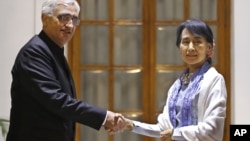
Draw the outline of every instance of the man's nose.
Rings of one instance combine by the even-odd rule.
[[[73,20],[74,19],[72,19],[68,20],[69,21],[65,24],[69,27],[74,27]]]

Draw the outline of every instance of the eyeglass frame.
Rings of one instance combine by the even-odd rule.
[[[80,20],[77,16],[73,16],[69,14],[60,14],[56,16],[58,20],[62,23],[66,24],[69,23],[70,20],[72,20],[72,23],[75,27],[76,26],[80,24]]]

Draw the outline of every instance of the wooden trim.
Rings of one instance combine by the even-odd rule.
[[[148,96],[149,100],[148,102],[150,103],[149,108],[148,106],[149,111],[147,111],[148,115],[148,119],[147,122],[150,123],[155,122],[155,118],[152,116],[152,112],[155,111],[155,94],[156,96],[155,89],[156,76],[155,71],[155,66],[156,60],[155,62],[156,54],[155,56],[156,42],[156,25],[155,27],[156,21],[156,0],[149,0],[149,10],[147,11],[151,12],[149,14],[149,29],[148,27],[149,32],[148,37],[150,42],[149,42],[147,47],[148,52],[147,53],[148,57],[146,57],[151,59],[147,61],[148,66],[148,70],[149,80],[147,85],[145,85],[149,88],[148,93],[149,91]]]
[[[80,98],[80,77],[80,72],[81,72],[79,68],[80,68],[80,27],[77,27],[75,34],[72,39],[68,44],[68,60],[69,64],[74,80],[76,90],[76,94],[77,98]],[[76,127],[76,132],[75,141],[80,141],[80,126],[77,122]]]
[[[189,6],[190,0],[184,0],[184,20],[188,19],[190,16],[190,11],[189,8],[190,10]]]
[[[224,73],[227,89],[227,115],[226,113],[227,117],[225,123],[225,130],[224,137],[224,141],[229,141],[230,139],[230,133],[231,115],[231,41],[231,20],[231,0],[225,0],[225,6],[224,25],[225,26],[224,33],[225,31],[224,38],[225,38],[224,43],[225,43],[224,48],[225,54],[228,54],[225,56],[225,60],[222,61],[225,63],[225,68],[223,72],[223,75]],[[222,52],[221,54],[223,54]]]
[[[217,37],[217,45],[216,45],[218,53],[218,61],[217,68],[220,73],[224,76],[227,89],[227,103],[226,118],[224,132],[224,136],[223,141],[229,141],[230,139],[230,134],[231,114],[231,90],[230,92],[231,86],[230,88],[231,80],[231,73],[230,46],[230,35],[230,25],[231,27],[230,20],[230,11],[231,7],[230,0],[218,1],[218,5],[217,9],[218,17],[218,27],[219,33]]]

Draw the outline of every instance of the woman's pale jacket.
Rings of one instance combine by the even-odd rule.
[[[224,124],[226,116],[226,107],[227,95],[225,83],[224,78],[220,73],[218,73],[214,67],[211,67],[204,75],[199,92],[198,106],[198,124],[194,125],[186,126],[174,129],[174,132],[172,138],[174,140],[200,141],[222,141],[223,137],[224,129]],[[158,124],[150,124],[142,123],[134,120],[135,127],[132,131],[136,133],[141,134],[148,136],[155,137],[159,137],[159,132],[163,131],[169,128],[174,128],[169,119],[169,98],[171,96],[173,89],[173,84],[168,92],[168,97],[162,113],[158,117]]]

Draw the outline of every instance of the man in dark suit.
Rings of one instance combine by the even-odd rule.
[[[76,27],[79,23],[78,17],[80,9],[79,5],[76,0],[45,0],[42,7],[42,20],[43,26],[42,30],[39,34],[34,36],[22,47],[17,56],[12,71],[12,75],[11,96],[12,104],[10,116],[10,125],[7,137],[7,141],[74,141],[75,131],[75,121],[95,129],[99,130],[102,126],[109,129],[118,131],[120,126],[123,121],[120,114],[111,112],[76,99],[75,87],[73,81],[67,62],[64,55],[64,47],[68,40],[70,40],[74,33]]]

